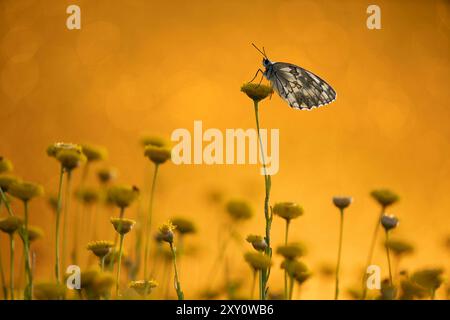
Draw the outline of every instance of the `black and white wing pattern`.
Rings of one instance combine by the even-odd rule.
[[[280,62],[274,62],[271,67],[272,70],[268,70],[267,77],[275,90],[283,99],[285,99],[292,108],[303,110],[310,110],[314,108],[329,104],[336,99],[336,92],[331,86],[322,79],[311,72],[292,64]]]

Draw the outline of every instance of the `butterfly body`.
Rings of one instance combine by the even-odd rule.
[[[281,62],[272,62],[266,56],[263,60],[263,66],[266,68],[263,74],[271,83],[275,91],[293,108],[303,110],[310,110],[314,108],[329,104],[336,99],[336,92],[330,85],[318,76],[311,72],[293,64]]]

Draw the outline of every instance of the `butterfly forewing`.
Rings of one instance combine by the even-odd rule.
[[[332,87],[319,77],[311,72],[292,64],[279,62],[271,64],[271,70],[265,74],[272,84],[275,90],[281,97],[287,101],[292,108],[309,110],[313,108],[322,106],[328,104],[336,99],[336,93]]]

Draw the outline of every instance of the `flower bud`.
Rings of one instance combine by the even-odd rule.
[[[253,248],[258,251],[260,251],[262,252],[266,250],[267,246],[267,244],[265,240],[262,236],[258,235],[252,235],[252,234],[247,236],[246,241],[252,244]]]
[[[302,215],[303,215],[303,208],[297,204],[292,202],[282,202],[280,203],[276,203],[274,207],[273,208],[273,213],[286,220],[289,221],[298,217]]]
[[[385,230],[388,231],[397,227],[398,223],[398,218],[392,215],[383,215],[381,218],[381,223]]]
[[[243,92],[251,99],[255,102],[258,102],[266,98],[273,93],[273,91],[272,87],[266,85],[260,84],[250,83],[246,83],[241,87],[241,91]]]
[[[150,159],[150,160],[156,164],[162,164],[167,161],[171,159],[171,151],[169,148],[165,147],[160,147],[152,145],[147,145],[145,148],[144,155]]]
[[[333,198],[333,204],[338,208],[342,210],[348,207],[352,202],[352,197],[340,196],[336,196],[334,197]]]

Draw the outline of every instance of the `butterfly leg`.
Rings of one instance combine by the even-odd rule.
[[[261,78],[260,83],[261,83],[263,75],[263,70],[259,69],[258,69],[255,75],[248,83],[252,83],[256,78],[261,71],[262,76],[261,74]]]

